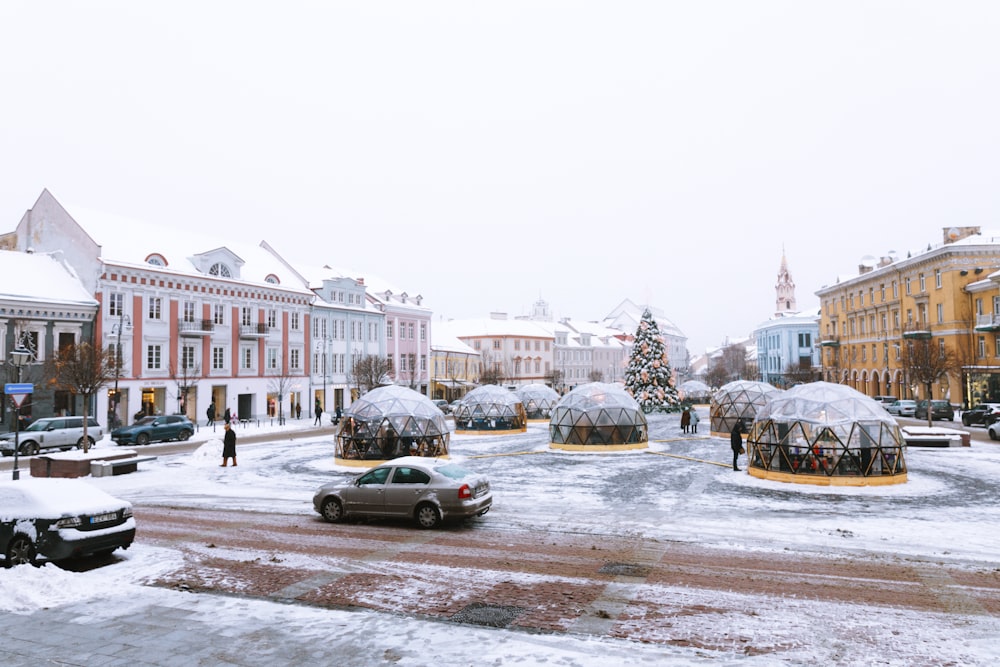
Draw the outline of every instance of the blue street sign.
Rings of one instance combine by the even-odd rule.
[[[4,394],[28,394],[33,393],[33,383],[4,383]]]

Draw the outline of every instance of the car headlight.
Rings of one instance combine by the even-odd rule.
[[[123,519],[127,519],[132,517],[133,516],[133,512],[131,507],[127,507],[123,509],[122,516]]]
[[[68,518],[63,518],[57,521],[56,527],[60,529],[69,528],[76,528],[82,525],[82,520],[78,517],[66,517]]]

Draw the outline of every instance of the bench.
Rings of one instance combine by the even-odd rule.
[[[138,463],[156,460],[156,456],[137,456],[133,457],[109,460],[96,460],[91,462],[91,477],[101,477],[125,474],[137,471]]]

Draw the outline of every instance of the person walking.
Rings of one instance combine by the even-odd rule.
[[[314,425],[321,425],[321,418],[323,411],[321,404],[319,399],[317,398],[315,403],[314,410],[315,416]]]
[[[228,425],[231,423],[232,417],[231,412],[229,407],[228,406],[225,410],[223,419],[224,419],[225,424]]]
[[[300,419],[301,415],[301,404],[297,402],[295,406],[295,411],[296,419]]]
[[[342,407],[338,404],[335,409],[335,419],[334,424],[339,425],[340,421],[342,417]]]
[[[738,472],[738,457],[743,451],[742,426],[741,420],[737,420],[731,432],[731,446],[733,454],[733,470]]]
[[[207,421],[207,426],[214,426],[215,419],[216,415],[216,410],[214,401],[212,401],[208,407],[206,411]]]
[[[225,431],[223,443],[223,462],[220,467],[226,467],[229,459],[231,458],[233,467],[237,467],[236,448],[236,435],[232,428],[231,424],[227,422],[224,427]]]
[[[684,407],[682,413],[680,422],[683,433],[688,433],[691,418],[690,411],[689,407]]]
[[[697,426],[700,419],[698,415],[696,410],[692,408],[690,411],[691,418],[690,419],[690,433],[697,433]]]

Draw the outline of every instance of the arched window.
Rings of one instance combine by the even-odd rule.
[[[228,266],[222,263],[214,263],[209,270],[209,274],[214,276],[227,277],[227,278],[232,276],[231,272]]]
[[[265,283],[273,284],[277,285],[281,283],[278,277],[273,274],[268,274],[265,278]]]
[[[149,255],[146,259],[146,263],[156,266],[167,266],[167,262],[163,256],[156,253],[154,253]]]

